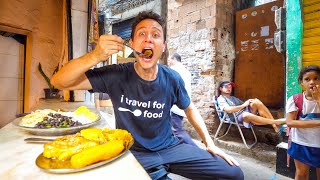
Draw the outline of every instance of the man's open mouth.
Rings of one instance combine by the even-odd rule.
[[[149,59],[151,59],[153,56],[153,50],[149,48],[146,48],[142,50],[142,53],[145,55],[142,57]]]

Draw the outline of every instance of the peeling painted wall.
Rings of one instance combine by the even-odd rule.
[[[30,74],[30,102],[29,104],[31,108],[44,96],[43,88],[47,88],[47,85],[37,69],[38,64],[40,61],[45,72],[51,76],[52,72],[59,62],[61,57],[62,45],[62,10],[63,0],[49,0],[45,1],[33,0],[26,0],[22,1],[18,0],[12,0],[8,1],[0,1],[0,24],[5,26],[14,27],[14,28],[28,30],[32,32],[32,50],[31,54],[32,58],[31,67],[31,72],[25,72]]]
[[[301,9],[299,1],[292,0],[288,0],[287,5],[286,18],[287,16],[286,25],[286,55],[287,53],[286,60],[286,100],[293,95],[301,92],[301,88],[298,79],[298,75],[300,70],[302,66],[302,56],[301,45],[303,31],[303,27],[301,17]],[[290,23],[294,21],[296,23]]]

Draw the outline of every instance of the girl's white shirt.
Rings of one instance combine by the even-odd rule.
[[[298,144],[311,147],[315,147],[320,148],[320,127],[314,127],[312,128],[293,128],[291,129],[292,141]],[[304,92],[303,94],[303,101],[302,114],[305,115],[311,113],[320,113],[320,108],[317,103],[316,100],[310,100],[306,99]],[[288,100],[286,106],[286,113],[292,112],[294,111],[298,111],[298,107],[296,107],[294,102],[293,100],[293,96],[291,96]],[[299,119],[302,120],[304,119]]]

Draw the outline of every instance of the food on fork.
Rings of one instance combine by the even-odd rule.
[[[143,52],[144,56],[147,57],[152,58],[153,54],[152,50],[150,49],[144,49]]]

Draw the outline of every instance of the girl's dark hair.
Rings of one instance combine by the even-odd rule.
[[[141,11],[135,19],[131,27],[132,31],[131,32],[131,38],[133,41],[134,37],[134,33],[137,25],[142,21],[146,19],[151,19],[157,21],[161,26],[163,31],[164,41],[166,41],[166,25],[164,19],[159,15],[153,12],[151,12],[143,11],[142,13]]]
[[[299,83],[301,83],[303,78],[303,74],[304,75],[308,72],[314,71],[319,74],[320,74],[320,67],[315,65],[311,65],[309,66],[303,67],[300,71],[298,79]]]

